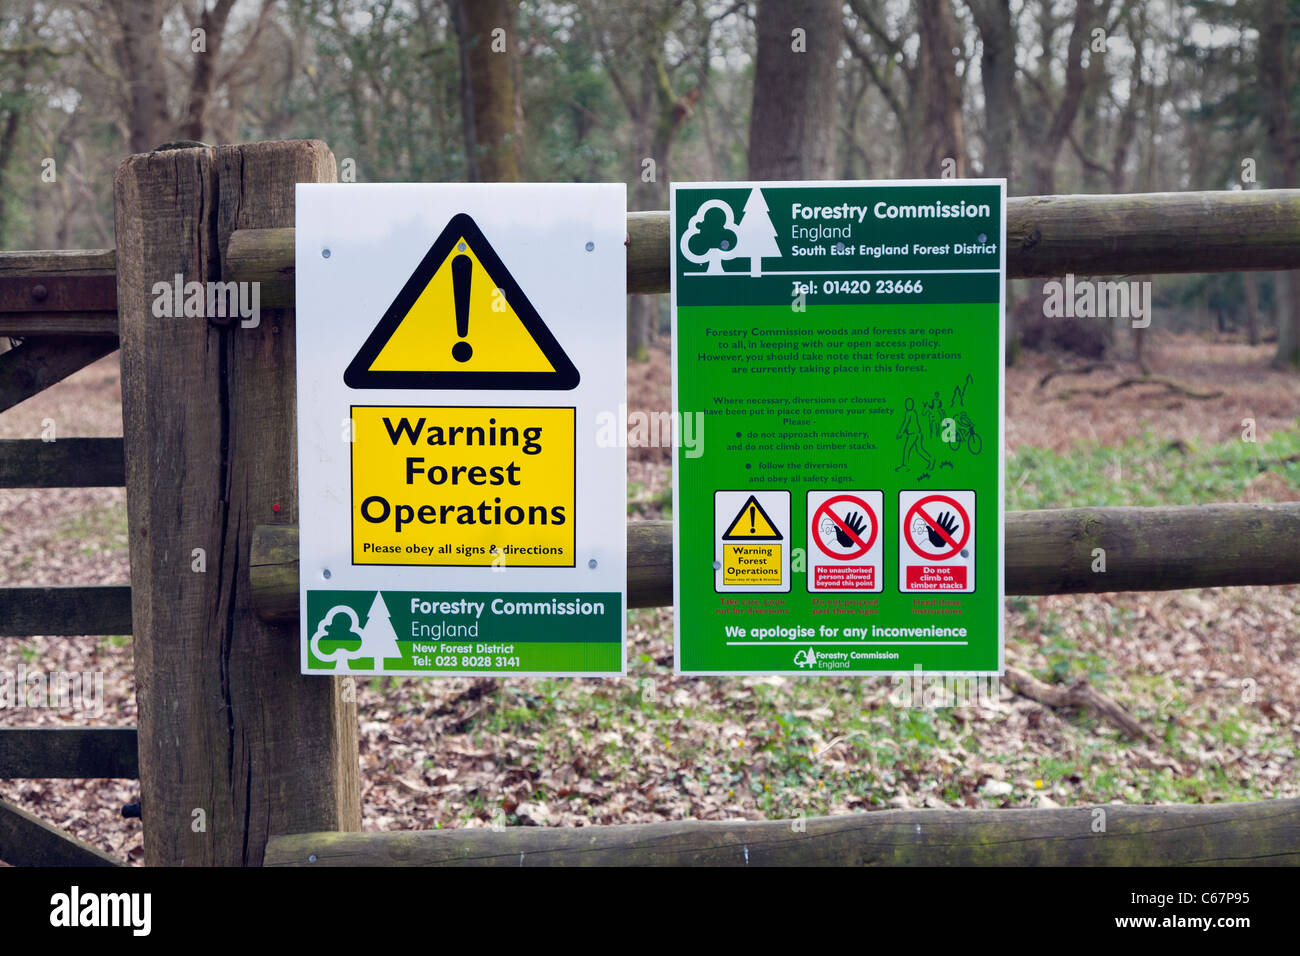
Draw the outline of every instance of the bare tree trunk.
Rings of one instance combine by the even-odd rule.
[[[968,161],[962,111],[962,83],[956,72],[957,59],[954,52],[959,39],[951,0],[917,0],[918,26],[920,36],[919,67],[918,74],[922,81],[924,118],[921,176],[940,176],[944,171],[944,160],[952,160],[955,166],[952,173],[957,177],[966,177]]]
[[[1029,145],[1031,187],[1036,195],[1047,195],[1055,193],[1055,166],[1061,149],[1075,123],[1082,102],[1087,77],[1082,62],[1082,54],[1094,10],[1093,5],[1085,0],[1079,0],[1073,13],[1064,67],[1065,81],[1061,97],[1046,119],[1048,124],[1035,127]],[[1039,78],[1045,85],[1050,82],[1052,69],[1051,32],[1055,27],[1049,6],[1045,5],[1042,10],[1042,50],[1039,60]],[[1021,315],[1026,315],[1029,309],[1040,308],[1044,298],[1044,278],[1031,280],[1030,300],[1022,304]],[[1009,321],[1007,350],[1009,359],[1013,359],[1018,349],[1018,342],[1013,341],[1014,331]],[[1098,14],[1103,17],[1112,0],[1105,0]]]
[[[1244,288],[1245,310],[1249,345],[1255,346],[1259,344],[1258,310],[1258,287],[1256,274],[1248,272],[1242,274]]]
[[[465,125],[467,163],[471,180],[487,182],[516,182],[520,180],[520,147],[514,78],[517,53],[516,27],[517,5],[513,0],[454,0],[454,17],[459,38],[462,69],[462,107],[471,119]]]
[[[983,177],[1011,178],[1012,173],[1014,125],[1015,36],[1012,24],[1010,0],[967,0],[981,38],[981,79],[984,98],[985,133]]]
[[[844,42],[841,4],[836,0],[759,0],[757,17],[757,47],[753,103],[749,140],[749,177],[758,180],[827,179],[834,175],[835,121],[838,75],[836,64]]]
[[[627,356],[642,362],[648,358],[650,347],[654,340],[655,327],[658,317],[657,296],[649,295],[633,295],[628,297]]]
[[[1275,283],[1275,293],[1278,333],[1278,343],[1273,363],[1274,367],[1284,369],[1294,369],[1300,360],[1300,342],[1297,335],[1297,313],[1300,309],[1300,272],[1290,271],[1280,275]]]
[[[9,193],[6,180],[8,168],[14,154],[13,149],[21,123],[22,114],[16,109],[6,113],[3,128],[0,132],[0,241],[5,240],[5,224],[7,216],[7,203]]]
[[[1011,179],[1013,174],[1015,89],[1016,61],[1016,39],[1012,23],[1010,0],[966,0],[975,21],[981,43],[981,81],[984,98],[985,137],[982,176]],[[1019,353],[1019,341],[1015,318],[1017,310],[1012,284],[1008,281],[1005,288],[1006,351],[1004,358],[1007,366],[1014,365]]]
[[[115,53],[127,85],[128,103],[127,110],[131,152],[136,153],[148,152],[170,138],[168,134],[171,123],[166,100],[167,83],[164,68],[161,35],[164,8],[159,0],[112,0],[112,8],[121,30]]]
[[[1286,0],[1267,0],[1261,11],[1259,58],[1260,84],[1263,90],[1268,142],[1277,177],[1276,187],[1291,188],[1297,186],[1297,157],[1294,139],[1290,97],[1292,92],[1293,73],[1288,44],[1289,28]],[[1277,307],[1278,342],[1272,365],[1276,368],[1291,369],[1300,363],[1300,338],[1296,329],[1300,319],[1297,313],[1300,302],[1300,273],[1292,271],[1275,283]]]
[[[195,62],[185,130],[186,139],[204,142],[206,130],[206,111],[211,94],[226,24],[235,0],[219,0],[212,10],[204,9],[199,25],[204,31],[205,52],[191,52]]]
[[[1111,169],[1092,158],[1088,153],[1091,144],[1102,142],[1102,132],[1104,124],[1102,113],[1102,100],[1111,79],[1102,67],[1103,57],[1094,54],[1090,59],[1084,95],[1080,111],[1080,138],[1074,141],[1076,154],[1081,165],[1080,176],[1080,191],[1084,193],[1096,193],[1105,191],[1105,176],[1109,175]]]

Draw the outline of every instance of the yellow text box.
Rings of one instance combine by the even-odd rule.
[[[741,585],[780,586],[782,582],[782,569],[781,544],[723,544],[724,585]]]
[[[352,406],[352,539],[354,565],[503,566],[575,566],[575,408],[423,406]]]

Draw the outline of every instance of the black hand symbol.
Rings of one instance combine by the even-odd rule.
[[[954,532],[958,525],[958,521],[952,513],[944,512],[936,520],[937,525],[950,537],[954,537]],[[935,548],[947,547],[948,543],[935,528],[927,524],[927,531],[929,543]]]
[[[866,523],[865,518],[857,512],[851,512],[845,518],[845,523],[852,532],[860,538]],[[837,523],[836,528],[836,540],[839,546],[845,548],[858,547],[857,542],[842,528]]]

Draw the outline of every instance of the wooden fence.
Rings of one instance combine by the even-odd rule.
[[[1085,810],[885,811],[800,822],[722,823],[364,834],[361,825],[355,704],[343,680],[299,675],[293,243],[293,184],[335,181],[335,160],[323,142],[305,141],[153,152],[126,159],[115,176],[116,251],[0,253],[0,333],[23,341],[0,357],[0,412],[116,349],[122,351],[123,439],[0,440],[0,488],[126,486],[131,587],[0,587],[0,636],[132,634],[140,728],[0,729],[0,777],[139,777],[147,864],[281,865],[359,862],[446,864],[890,863],[1300,863],[1300,800],[1190,807],[1109,807],[1106,834],[1094,834]],[[1223,504],[1188,508],[1101,508],[1007,514],[1007,591],[1030,594],[1300,583],[1300,504]],[[1008,269],[1011,276],[1132,274],[1300,268],[1300,190],[1015,198],[1008,203]],[[227,320],[154,317],[152,288],[179,275],[186,281],[258,281],[263,312],[255,329]],[[10,804],[0,801],[0,858],[13,863],[118,863]],[[629,605],[664,606],[671,601],[671,526],[664,521],[629,524]],[[628,291],[667,292],[669,260],[667,213],[628,215]],[[1090,571],[1095,547],[1107,549],[1107,573]],[[192,569],[199,548],[207,570]]]

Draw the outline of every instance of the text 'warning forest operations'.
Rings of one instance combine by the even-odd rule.
[[[353,561],[358,564],[574,566],[574,552],[575,409],[565,408],[353,406],[352,503]]]

